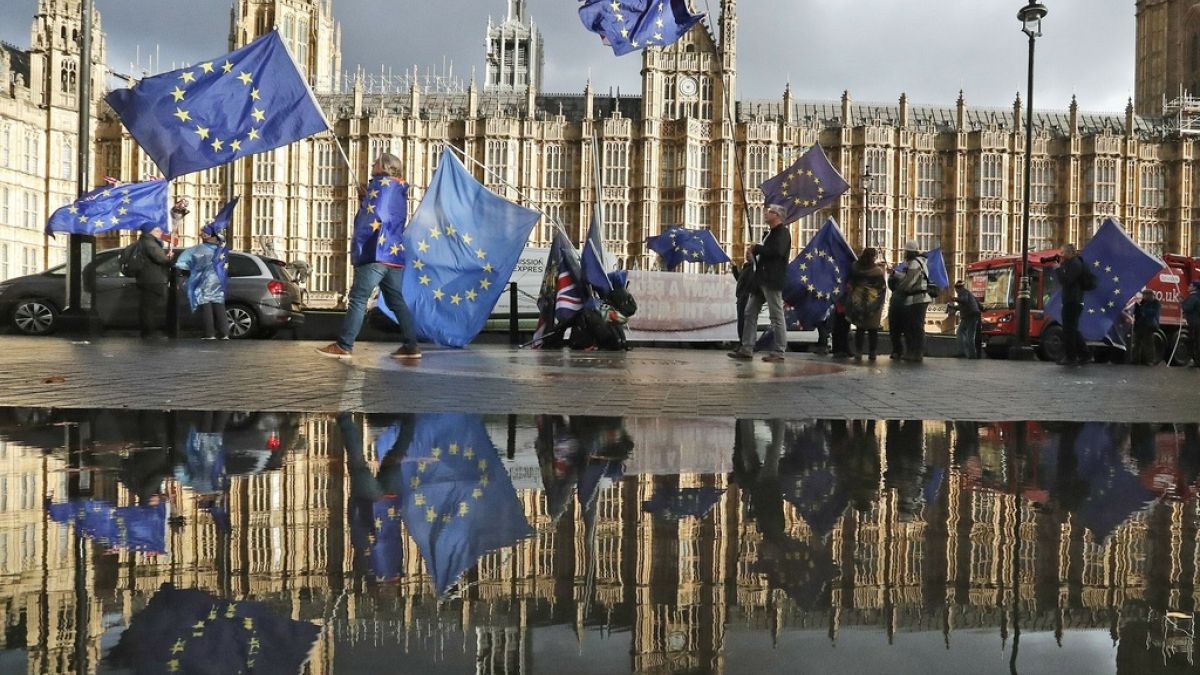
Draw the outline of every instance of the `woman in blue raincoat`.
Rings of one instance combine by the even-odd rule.
[[[193,312],[200,312],[204,329],[204,341],[219,339],[229,340],[229,328],[225,305],[227,278],[224,272],[228,254],[222,238],[210,225],[202,229],[200,235],[201,243],[186,249],[179,257],[175,265],[179,269],[190,270],[187,286],[188,297]]]

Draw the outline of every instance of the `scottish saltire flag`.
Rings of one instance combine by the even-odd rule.
[[[360,207],[355,217],[351,247],[351,261],[354,266],[375,262],[401,265],[405,264],[405,251],[402,237],[407,220],[407,201],[408,184],[389,176],[374,176],[368,184],[366,192],[360,201]]]
[[[297,675],[307,662],[321,630],[314,623],[293,620],[276,612],[270,605],[254,601],[230,601],[198,589],[176,589],[171,583],[164,583],[141,611],[136,613],[106,659],[112,664],[140,675],[166,675],[170,673],[253,673],[267,675]]]
[[[848,184],[830,163],[821,146],[817,144],[801,155],[797,161],[783,172],[761,184],[765,205],[778,204],[787,208],[787,215],[784,219],[784,223],[791,223],[832,203],[849,188]]]
[[[664,47],[675,42],[703,18],[704,14],[693,14],[685,0],[585,0],[579,10],[581,21],[589,31],[599,34],[603,42],[612,48],[617,57],[647,47]]]
[[[419,549],[439,598],[487,552],[511,545],[533,534],[511,481],[478,415],[456,414],[421,414],[416,419],[413,442],[402,462],[403,498],[402,518],[409,534]]]
[[[168,215],[168,182],[164,180],[153,180],[113,186],[109,185],[98,187],[72,203],[56,210],[48,220],[45,232],[50,235],[59,232],[74,234],[92,235],[119,229],[136,230],[147,224],[160,225],[165,232],[170,230],[170,219]]]
[[[403,242],[408,260],[404,270],[403,295],[412,312],[419,336],[445,346],[461,347],[471,342],[481,330],[510,277],[530,232],[541,216],[538,212],[512,203],[490,192],[469,173],[458,158],[447,148],[425,196],[404,233]]]
[[[788,266],[788,274],[783,294],[784,302],[792,306],[799,322],[805,327],[811,327],[823,320],[831,306],[837,302],[843,293],[850,268],[856,257],[834,220],[830,218],[800,253]]]
[[[547,261],[540,293],[537,302],[539,309],[539,317],[533,338],[534,349],[540,347],[542,341],[546,336],[559,330],[584,306],[583,287],[580,277],[579,263],[574,257],[574,248],[561,230],[556,230]]]
[[[216,59],[141,80],[134,88],[113,91],[105,98],[135,139],[169,179],[233,161],[237,158],[273,149],[330,128],[312,92],[276,30],[241,48]]]
[[[581,254],[581,264],[583,280],[602,297],[606,297],[613,289],[612,281],[606,268],[605,257],[605,251],[602,238],[601,227],[596,218],[593,218]]]
[[[109,547],[151,553],[166,553],[167,510],[166,503],[117,507],[102,499],[87,499],[49,505],[49,517],[56,522],[74,525],[80,533]]]
[[[647,247],[660,254],[667,269],[672,271],[683,262],[692,262],[710,264],[730,263],[730,259],[721,247],[710,230],[706,228],[694,229],[687,229],[677,225],[671,225],[662,234],[647,238]]]
[[[949,288],[951,285],[941,248],[937,247],[925,253],[927,261],[927,274],[929,281],[941,289]]]
[[[1108,218],[1080,253],[1081,259],[1090,269],[1097,281],[1096,289],[1084,292],[1083,310],[1079,323],[1080,332],[1087,340],[1102,340],[1125,307],[1165,265],[1161,259],[1146,252],[1134,242],[1114,219]],[[1059,289],[1045,305],[1045,313],[1056,321],[1062,322],[1062,295]]]

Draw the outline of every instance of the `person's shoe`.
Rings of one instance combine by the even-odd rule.
[[[754,355],[750,352],[739,348],[733,351],[727,353],[727,357],[739,360],[752,360]]]
[[[391,356],[398,359],[418,359],[422,357],[422,353],[418,345],[403,345],[392,353]]]
[[[202,340],[208,341],[209,340],[216,340],[219,338],[212,336],[205,336],[200,338]]]
[[[344,349],[335,342],[323,348],[316,349],[317,353],[330,358],[341,359],[348,359],[352,358],[352,352]]]
[[[891,353],[889,357],[892,360],[898,360],[902,359],[902,355],[899,353]]]
[[[823,356],[828,354],[828,348],[820,346],[813,350],[813,354]]]
[[[785,358],[783,354],[776,352],[772,352],[762,357],[762,361],[770,363],[780,363],[785,361]]]
[[[231,338],[227,335],[220,337],[220,340],[230,340]]]
[[[872,362],[876,361],[878,356],[874,353],[870,353],[868,356],[868,360]]]

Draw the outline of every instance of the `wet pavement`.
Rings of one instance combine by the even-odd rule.
[[[1200,428],[1195,424],[825,420],[784,417],[424,413],[383,414],[124,410],[0,408],[0,604],[5,622],[0,649],[0,672],[612,673],[873,672],[902,673],[1192,673],[1200,532]]]
[[[784,364],[733,361],[718,349],[640,349],[619,353],[539,352],[486,344],[462,350],[427,349],[419,362],[405,365],[387,357],[394,344],[360,343],[351,362],[323,359],[313,351],[323,343],[283,340],[208,343],[192,340],[147,345],[135,339],[107,338],[83,344],[60,339],[6,337],[0,356],[0,405],[82,408],[237,409],[264,411],[449,412],[679,416],[804,417],[842,419],[1054,420],[1182,423],[1200,421],[1200,369],[1106,365],[1066,368],[1039,362],[1021,363],[987,360],[929,359],[921,366],[882,359],[876,362],[837,361],[804,353],[789,353]]]

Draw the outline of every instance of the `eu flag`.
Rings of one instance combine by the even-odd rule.
[[[394,495],[386,495],[377,500],[351,499],[349,505],[350,534],[356,560],[361,562],[374,579],[381,581],[393,580],[402,576],[404,540],[401,529],[401,497]]]
[[[535,349],[546,336],[558,331],[584,306],[583,285],[580,279],[580,267],[572,245],[563,232],[556,229],[554,237],[547,260],[540,293],[537,302],[539,313],[538,323],[533,337]]]
[[[1080,332],[1087,340],[1102,340],[1127,304],[1166,265],[1162,260],[1145,252],[1125,232],[1111,217],[1104,222],[1080,253],[1081,259],[1090,269],[1097,282],[1096,289],[1084,292],[1083,311],[1079,323]],[[1045,306],[1046,314],[1057,321],[1062,322],[1062,295],[1060,290],[1053,294]]]
[[[585,0],[579,10],[580,18],[587,30],[599,34],[603,42],[611,47],[616,55],[620,56],[642,48],[667,46],[675,42],[703,18],[704,14],[693,14],[685,0]]]
[[[436,593],[440,597],[487,552],[511,545],[533,533],[517,495],[479,416],[462,414],[422,414],[416,418],[413,442],[402,462],[403,486],[403,522],[422,555]]]
[[[789,264],[783,296],[785,302],[793,307],[798,321],[805,327],[815,326],[825,317],[829,309],[843,294],[849,270],[856,257],[834,221],[831,217],[794,260]]]
[[[47,221],[46,233],[51,235],[56,232],[90,235],[121,229],[139,229],[146,224],[160,225],[167,232],[170,228],[170,220],[168,216],[168,183],[164,179],[136,183],[98,187],[72,203],[56,210]]]
[[[154,553],[166,553],[166,503],[117,507],[102,499],[89,499],[49,505],[49,517],[56,522],[73,524],[81,534],[112,548]]]
[[[144,79],[132,88],[113,91],[105,98],[136,140],[169,179],[227,163],[241,157],[273,149],[330,128],[312,92],[276,30],[222,57]]]
[[[940,247],[936,247],[925,254],[927,261],[927,274],[929,281],[941,289],[945,289],[951,286],[947,269],[945,264],[943,255]]]
[[[730,259],[716,240],[711,231],[706,228],[694,229],[687,229],[677,225],[671,225],[660,235],[647,238],[647,247],[661,255],[668,270],[674,270],[680,263],[689,262],[712,264],[728,263]]]
[[[409,259],[404,271],[403,295],[412,312],[420,336],[442,345],[464,347],[480,332],[510,277],[530,232],[540,217],[538,212],[512,203],[492,193],[472,177],[455,155],[447,148],[425,196],[403,235],[403,243]]]
[[[1123,451],[1129,430],[1122,425],[1096,422],[1080,425],[1075,441],[1076,475],[1088,483],[1087,496],[1074,512],[1079,524],[1092,531],[1096,541],[1102,542],[1134,513],[1142,510],[1156,498],[1143,484],[1137,475],[1131,471]]]
[[[688,517],[703,518],[719,501],[725,490],[708,486],[696,488],[672,488],[657,491],[646,501],[642,503],[642,511],[653,514],[663,520],[678,521]]]
[[[212,283],[208,275],[210,270],[222,294],[227,291],[228,281],[229,247],[224,244],[225,239],[221,234],[230,224],[234,210],[240,198],[235,197],[224,205],[212,222],[202,228],[200,233],[218,238],[220,243],[212,256],[205,259],[202,267],[192,269],[187,281],[187,291],[190,304],[193,312],[202,304],[209,301],[205,297],[212,297]]]
[[[613,283],[606,269],[605,254],[600,225],[593,217],[581,254],[581,264],[583,280],[602,297],[606,297],[613,289]]]
[[[407,197],[408,185],[391,176],[381,175],[372,178],[360,203],[360,208],[355,217],[351,250],[351,261],[354,266],[376,262],[400,265],[405,264],[405,252],[402,237],[407,219]]]
[[[803,154],[795,163],[778,175],[762,183],[760,187],[766,204],[777,204],[785,207],[788,211],[783,223],[791,223],[832,203],[849,188],[848,184],[830,163],[821,146],[817,144]]]

